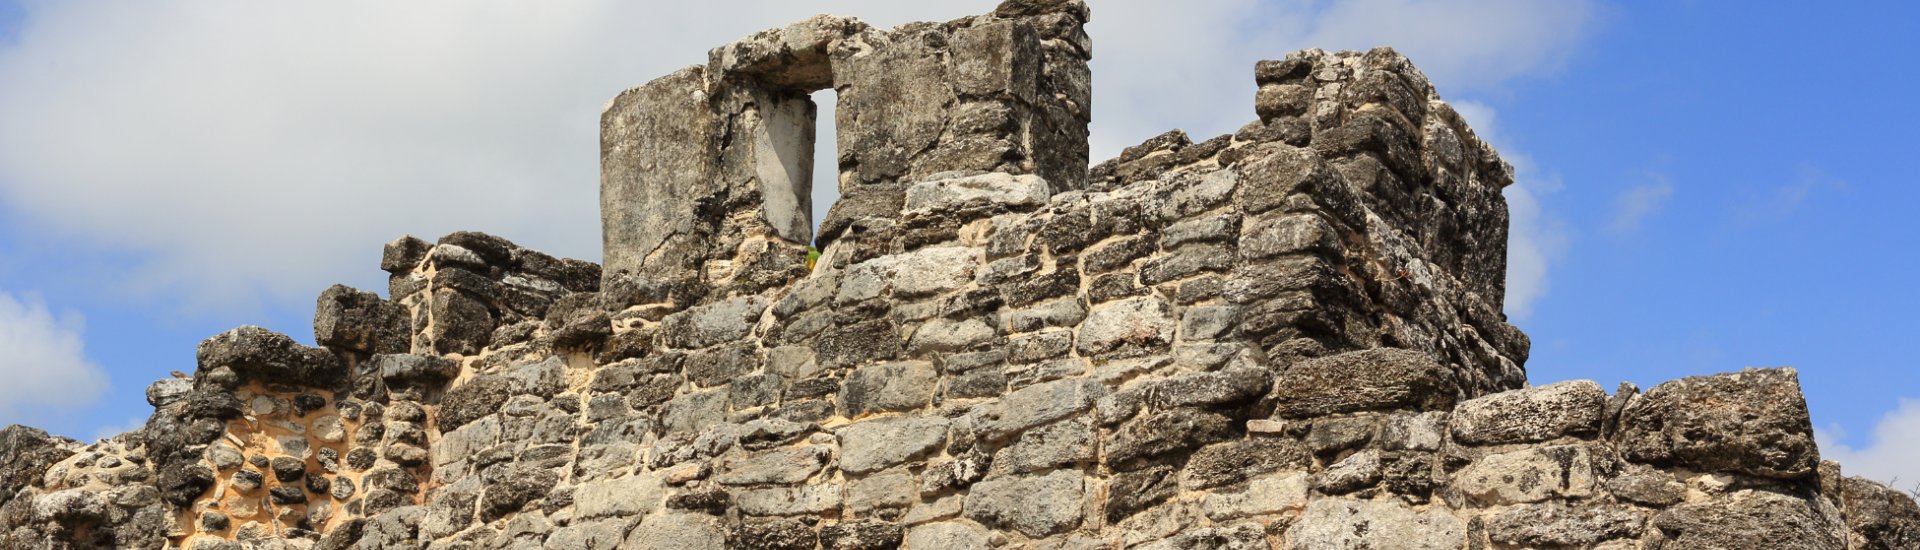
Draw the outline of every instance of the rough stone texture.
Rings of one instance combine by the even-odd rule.
[[[324,291],[318,299],[314,322],[315,342],[324,347],[357,351],[363,353],[404,353],[410,349],[410,326],[406,309],[398,305],[380,298],[376,293],[357,291],[339,284]]]
[[[1472,445],[1539,442],[1563,436],[1593,436],[1599,433],[1606,393],[1596,382],[1581,380],[1492,394],[1460,403],[1450,421],[1449,429],[1455,441]]]
[[[1739,548],[1761,550],[1813,549],[1846,549],[1846,526],[1836,523],[1806,500],[1774,493],[1757,491],[1742,491],[1711,502],[1681,504],[1658,514],[1651,523],[1673,546],[1681,548]]]
[[[1661,384],[1628,403],[1620,419],[1620,430],[1615,439],[1630,460],[1664,464],[1669,463],[1705,470],[1735,472],[1774,478],[1798,478],[1812,475],[1819,461],[1810,419],[1793,369],[1763,369],[1709,377],[1692,377]]]
[[[1454,550],[1462,547],[1467,533],[1465,522],[1442,509],[1415,511],[1393,501],[1358,501],[1328,498],[1314,501],[1287,531],[1287,549],[1331,549],[1354,550],[1377,548],[1397,548],[1427,550]]]
[[[1528,338],[1503,317],[1510,169],[1398,53],[1303,51],[1253,66],[1256,120],[1234,134],[1199,140],[1169,131],[1088,168],[1090,9],[1080,0],[1008,0],[990,14],[879,30],[848,17],[818,16],[711,50],[705,62],[619,94],[601,116],[604,269],[473,232],[387,243],[379,268],[389,274],[387,297],[333,286],[315,302],[315,348],[248,326],[206,340],[194,373],[148,386],[153,415],[136,431],[86,445],[18,426],[0,430],[0,548],[426,549],[811,548],[1255,549],[1282,548],[1911,548],[1920,543],[1920,508],[1906,495],[1821,464],[1792,370],[1762,370],[1684,380],[1607,396],[1591,381],[1527,387]],[[815,236],[810,216],[815,110],[808,92],[838,91],[836,182],[842,192]],[[822,253],[809,269],[806,244]]]
[[[1060,470],[1043,476],[998,478],[977,483],[969,493],[965,505],[967,517],[990,527],[1010,529],[1034,538],[1039,538],[1073,529],[1081,523],[1084,492],[1082,474],[1073,470]]]
[[[1307,360],[1290,366],[1277,377],[1273,391],[1276,415],[1293,418],[1362,411],[1407,408],[1426,410],[1450,406],[1458,390],[1449,383],[1449,374],[1425,354],[1407,350],[1378,348]]]

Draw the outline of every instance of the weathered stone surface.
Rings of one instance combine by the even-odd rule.
[[[498,412],[510,396],[513,386],[512,381],[503,377],[483,376],[468,381],[449,390],[442,403],[439,418],[439,425],[442,430],[451,430],[481,417]]]
[[[821,469],[832,457],[831,449],[817,446],[783,448],[723,458],[715,468],[714,481],[724,485],[788,484],[802,483]]]
[[[1190,406],[1211,406],[1244,402],[1267,393],[1269,385],[1268,375],[1263,369],[1237,368],[1219,372],[1186,374],[1159,381],[1153,382],[1148,389],[1147,404],[1157,409],[1166,409]]]
[[[1671,463],[1714,471],[1737,472],[1774,478],[1801,478],[1812,474],[1819,460],[1810,419],[1793,369],[1751,369],[1737,373],[1681,379],[1656,386],[1641,397],[1629,402],[1622,414],[1616,441],[1629,460],[1664,464]]]
[[[1467,533],[1465,522],[1442,509],[1432,509],[1416,512],[1395,501],[1362,501],[1328,498],[1313,501],[1286,532],[1286,548],[1299,550],[1316,549],[1332,549],[1355,550],[1377,548],[1456,550],[1464,546]]]
[[[1003,173],[990,173],[978,175],[918,182],[906,187],[903,215],[910,216],[950,215],[961,212],[998,212],[1033,209],[1045,205],[1052,194],[1050,185],[1038,176],[1030,175],[1015,176]]]
[[[1664,507],[1679,503],[1686,495],[1687,487],[1675,480],[1672,474],[1648,468],[1631,468],[1607,480],[1605,484],[1606,489],[1616,497],[1627,501],[1655,507]]]
[[[282,384],[302,384],[317,387],[329,387],[342,381],[347,373],[338,358],[321,349],[302,346],[289,337],[257,327],[245,326],[210,338],[199,345],[197,355],[200,373],[211,374],[215,369],[226,368],[248,381],[269,381]]]
[[[669,345],[685,348],[702,348],[737,341],[746,336],[768,305],[767,300],[754,295],[726,300],[694,308],[666,317],[662,322],[662,334]]]
[[[1098,399],[1106,393],[1106,388],[1094,380],[1076,379],[1065,379],[1038,384],[1013,391],[1000,399],[974,408],[970,416],[978,435],[989,438],[999,438],[1087,410]]]
[[[985,529],[972,523],[947,521],[928,523],[916,526],[906,531],[904,539],[905,548],[936,548],[962,550],[984,550],[990,547],[990,533]]]
[[[948,420],[937,417],[888,417],[851,424],[837,431],[842,447],[840,467],[844,472],[859,473],[877,471],[929,453],[947,441]]]
[[[41,477],[48,467],[71,456],[77,446],[76,442],[51,435],[41,430],[16,424],[0,428],[0,504],[13,498],[15,494]]]
[[[1018,474],[1093,460],[1097,435],[1090,423],[1083,419],[1070,419],[1023,432],[1019,437],[993,455],[992,468],[995,474]]]
[[[496,327],[497,319],[485,303],[461,291],[444,287],[435,289],[429,301],[428,316],[435,321],[430,323],[424,336],[435,353],[468,355],[477,354],[489,344],[492,333]]]
[[[1290,366],[1276,376],[1272,393],[1277,417],[1297,418],[1356,411],[1411,408],[1422,410],[1442,409],[1452,404],[1457,392],[1447,372],[1426,355],[1417,351],[1386,348],[1376,348],[1303,361]]]
[[[1604,391],[1596,382],[1581,380],[1492,394],[1460,403],[1451,417],[1449,429],[1455,441],[1472,445],[1532,442],[1544,441],[1564,436],[1593,436],[1599,433],[1606,396]]]
[[[743,514],[760,516],[784,516],[818,514],[839,509],[842,504],[842,485],[835,483],[820,483],[793,487],[744,488],[732,491],[735,503]]]
[[[314,322],[315,342],[323,347],[355,351],[363,353],[405,353],[411,346],[409,317],[405,308],[382,299],[374,293],[358,291],[342,285],[333,285],[318,297]]]
[[[1152,297],[1141,297],[1102,304],[1091,308],[1078,334],[1077,347],[1082,355],[1139,355],[1153,349],[1166,347],[1173,341],[1176,325],[1165,302]]]
[[[727,548],[727,535],[718,518],[703,514],[683,514],[667,513],[647,516],[628,536],[623,546],[634,548],[650,548],[662,550],[723,550]]]
[[[1909,496],[1864,478],[1855,477],[1844,479],[1839,503],[1845,511],[1848,530],[1853,534],[1849,548],[1890,549],[1920,547],[1920,506]]]
[[[1190,489],[1204,489],[1234,484],[1265,473],[1286,470],[1305,470],[1312,462],[1312,457],[1306,446],[1299,441],[1288,438],[1261,437],[1255,436],[1202,447],[1191,455],[1181,473],[1181,486]]]
[[[911,473],[903,469],[892,469],[848,481],[846,485],[846,510],[863,515],[878,509],[903,509],[911,506],[918,500],[919,484]]]
[[[1806,501],[1774,493],[1748,490],[1735,493],[1711,502],[1681,504],[1655,515],[1652,523],[1667,539],[1667,544],[1682,548],[1736,548],[1760,550],[1838,549],[1846,547],[1844,525],[1834,524]]]
[[[1072,470],[1058,470],[1047,475],[990,479],[973,485],[967,497],[965,507],[967,517],[989,527],[1015,530],[1028,536],[1039,538],[1071,530],[1081,523],[1084,490],[1081,474]]]
[[[846,303],[886,295],[898,299],[912,299],[958,289],[973,279],[978,252],[965,247],[935,247],[904,254],[881,257],[849,267],[839,294],[835,298],[836,303]]]
[[[1219,492],[1208,494],[1203,501],[1207,517],[1218,522],[1253,516],[1272,514],[1303,509],[1307,501],[1308,483],[1307,476],[1299,473],[1263,476],[1249,481],[1244,491],[1236,492]]]
[[[839,395],[840,414],[849,417],[856,417],[869,412],[901,411],[921,408],[931,403],[937,385],[937,375],[931,363],[923,361],[906,361],[863,367],[850,374]]]
[[[1102,460],[1111,467],[1124,467],[1133,461],[1169,453],[1187,451],[1230,438],[1233,434],[1232,421],[1221,415],[1192,409],[1176,409],[1156,413],[1138,418],[1120,427],[1105,446]]]
[[[1488,516],[1485,523],[1488,537],[1495,543],[1528,547],[1585,547],[1608,540],[1631,540],[1639,537],[1646,522],[1645,514],[1631,507],[1600,505],[1574,506],[1552,503],[1514,506]]]
[[[883,521],[867,520],[851,520],[826,526],[820,529],[820,541],[823,547],[834,550],[881,550],[899,548],[903,537],[903,530],[899,525]]]
[[[816,548],[818,537],[810,527],[796,520],[786,519],[774,519],[772,520],[746,521],[733,526],[727,537],[728,544],[735,548],[762,550],[807,550]]]
[[[634,475],[611,480],[588,483],[578,487],[573,496],[577,516],[582,519],[591,519],[603,517],[634,517],[651,512],[659,508],[664,492],[663,484],[658,477],[650,475]]]
[[[1475,501],[1487,505],[1539,502],[1556,497],[1584,497],[1592,494],[1596,481],[1591,454],[1585,446],[1571,445],[1529,449],[1487,456],[1476,461],[1455,475],[1457,489]]]
[[[459,363],[443,357],[407,354],[382,354],[373,356],[369,361],[369,367],[379,373],[382,379],[393,385],[413,383],[426,384],[434,384],[443,383],[456,377],[459,372]]]

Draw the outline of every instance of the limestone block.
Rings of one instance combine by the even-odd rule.
[[[833,454],[830,448],[822,446],[803,446],[782,448],[725,457],[721,459],[715,467],[714,482],[726,485],[795,484],[804,482],[816,473],[833,458]]]
[[[1372,548],[1399,548],[1411,550],[1457,550],[1465,545],[1467,531],[1465,522],[1443,509],[1432,509],[1416,512],[1395,501],[1361,501],[1333,498],[1326,498],[1308,504],[1304,513],[1286,532],[1286,548],[1293,550],[1324,549],[1356,550]]]
[[[974,485],[966,497],[965,512],[967,517],[989,527],[1011,529],[1031,537],[1039,538],[1067,531],[1079,526],[1082,518],[1084,491],[1082,474],[1075,470],[1058,470],[1045,475],[1024,477],[1006,477],[986,480]]]
[[[627,537],[623,546],[633,548],[647,548],[661,550],[726,550],[727,546],[727,534],[719,518],[704,514],[674,513],[648,515]]]
[[[1221,491],[1207,494],[1203,501],[1203,508],[1208,518],[1220,522],[1246,517],[1305,509],[1309,486],[1307,475],[1300,473],[1262,476],[1249,481],[1244,491],[1234,492]]]
[[[924,456],[947,441],[948,420],[940,417],[887,417],[850,424],[835,432],[841,442],[840,468],[844,471],[857,474],[876,471]]]
[[[574,492],[575,517],[585,520],[607,517],[619,517],[628,518],[650,513],[659,508],[665,492],[661,479],[653,475],[633,475],[621,478],[582,484]]]
[[[199,373],[208,373],[221,368],[229,369],[244,381],[258,380],[290,385],[305,385],[315,387],[329,387],[345,378],[345,368],[337,357],[321,349],[302,346],[289,337],[259,327],[245,326],[214,336],[199,344],[197,354]]]
[[[1537,442],[1564,436],[1592,436],[1598,434],[1606,398],[1604,390],[1596,382],[1581,380],[1497,393],[1465,401],[1457,406],[1450,420],[1449,429],[1455,441],[1471,445]]]
[[[1592,494],[1596,483],[1592,453],[1581,444],[1527,449],[1483,457],[1454,475],[1456,487],[1475,502],[1491,505],[1538,502],[1557,497],[1584,497]]]
[[[955,215],[966,212],[994,213],[1031,210],[1046,205],[1052,193],[1051,184],[1037,175],[1013,175],[995,172],[977,175],[934,179],[913,183],[906,188],[903,205],[905,216]]]
[[[1676,464],[1712,471],[1737,472],[1766,477],[1793,479],[1812,475],[1819,459],[1808,412],[1794,369],[1750,369],[1738,373],[1686,378],[1662,384],[1626,404],[1615,440],[1629,460],[1659,464]]]
[[[931,363],[924,361],[904,361],[862,367],[849,375],[839,395],[840,415],[852,418],[866,413],[917,409],[929,405],[936,389],[937,375]]]
[[[990,439],[996,439],[1075,414],[1090,408],[1097,399],[1106,394],[1106,388],[1096,381],[1083,379],[1064,379],[1032,385],[1009,393],[999,400],[976,407],[968,414],[979,436]]]
[[[1457,395],[1448,372],[1424,353],[1403,349],[1377,348],[1300,361],[1287,368],[1276,377],[1272,397],[1276,403],[1275,416],[1287,418],[1301,418],[1337,413],[1371,410],[1412,408],[1424,410],[1442,409],[1451,405]]]
[[[1166,346],[1173,341],[1176,326],[1165,301],[1151,297],[1140,297],[1103,304],[1092,307],[1080,328],[1076,346],[1082,355],[1092,355],[1141,353],[1145,350]]]
[[[411,328],[407,311],[399,305],[382,299],[374,293],[358,291],[342,285],[334,285],[322,293],[318,299],[314,321],[315,340],[320,346],[364,353],[403,353],[409,349]]]
[[[746,337],[769,304],[766,298],[759,296],[747,296],[733,298],[691,308],[685,311],[670,315],[663,319],[661,333],[666,343],[674,347],[694,349],[734,342]]]
[[[921,524],[907,530],[904,538],[905,548],[920,549],[985,550],[991,547],[989,542],[991,537],[987,530],[973,523],[957,521],[946,521]]]
[[[1646,523],[1646,513],[1629,506],[1594,504],[1574,506],[1557,503],[1517,505],[1486,516],[1487,537],[1496,543],[1526,547],[1587,547],[1606,540],[1631,540],[1640,537]]]
[[[1657,514],[1651,524],[1666,537],[1668,544],[1684,548],[1739,548],[1757,550],[1846,549],[1845,526],[1837,523],[1804,500],[1771,492],[1745,490],[1708,502],[1680,504]]]
[[[842,505],[842,484],[835,482],[789,487],[773,487],[745,488],[732,491],[735,503],[743,514],[759,516],[786,516],[823,513],[840,509]]]
[[[1014,441],[994,453],[991,472],[995,475],[1024,473],[1093,460],[1097,435],[1088,421],[1084,419],[1069,419],[1022,432]]]

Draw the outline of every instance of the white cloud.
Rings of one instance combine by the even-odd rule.
[[[0,46],[0,155],[0,201],[47,236],[139,257],[140,263],[107,286],[153,296],[181,296],[190,304],[302,303],[331,282],[383,287],[376,265],[379,244],[406,232],[429,238],[461,228],[492,232],[552,253],[598,259],[597,118],[603,103],[620,90],[705,59],[705,49],[822,11],[856,15],[882,26],[913,20],[943,20],[991,9],[994,0],[930,3],[860,0],[809,3],[757,0],[725,4],[594,1],[541,3],[440,1],[122,3],[85,1],[31,3],[17,44]],[[1593,18],[1589,2],[1380,0],[1351,4],[1241,0],[1176,3],[1132,1],[1095,1],[1095,159],[1175,126],[1203,139],[1253,120],[1251,63],[1302,47],[1398,46],[1448,90],[1489,90],[1514,77],[1550,71],[1571,51]]]
[[[13,423],[30,414],[83,408],[94,403],[106,389],[107,377],[99,366],[86,358],[83,344],[84,320],[71,312],[55,316],[42,301],[31,295],[21,298],[0,290],[0,381],[0,424]]]
[[[1334,3],[1301,1],[1220,0],[1205,2],[1130,1],[1093,3],[1095,17],[1089,29],[1095,41],[1093,150],[1096,162],[1166,130],[1184,127],[1196,141],[1231,132],[1254,119],[1252,67],[1256,60],[1279,58],[1292,51],[1309,47],[1364,50],[1385,44],[1406,55],[1445,92],[1494,92],[1512,78],[1556,71],[1594,27],[1596,9],[1592,1],[1532,2],[1521,0],[1368,0]]]
[[[1674,191],[1669,178],[1661,174],[1655,173],[1649,175],[1651,182],[1631,187],[1615,197],[1612,220],[1607,229],[1616,233],[1628,233],[1638,230],[1645,219],[1663,207]]]
[[[1897,489],[1910,490],[1920,486],[1920,442],[1920,399],[1900,399],[1897,407],[1883,416],[1874,427],[1866,446],[1855,448],[1839,442],[1847,436],[1837,425],[1815,432],[1823,458],[1841,463],[1843,475],[1860,476],[1884,483],[1893,484]]]
[[[1311,32],[1301,40],[1323,48],[1363,49],[1387,43],[1411,58],[1426,73],[1447,89],[1486,89],[1523,75],[1550,73],[1559,69],[1590,30],[1596,15],[1595,3],[1584,1],[1540,2],[1525,0],[1360,0],[1332,3],[1316,17]]]
[[[1848,187],[1846,183],[1815,166],[1802,164],[1798,169],[1797,175],[1793,181],[1773,187],[1762,193],[1755,193],[1744,202],[1733,206],[1731,213],[1732,220],[1737,226],[1778,221],[1791,217],[1817,192],[1845,191]]]

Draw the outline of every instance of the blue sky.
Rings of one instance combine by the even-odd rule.
[[[561,254],[597,260],[594,124],[601,103],[621,88],[703,59],[705,48],[816,12],[851,13],[877,23],[946,19],[990,8],[981,0],[934,7],[870,0],[807,3],[754,0],[741,7],[685,6],[655,9],[587,1],[530,15],[500,4],[183,4],[0,1],[0,345],[1,421],[24,422],[83,439],[124,428],[144,418],[143,386],[171,370],[192,371],[194,344],[232,326],[257,323],[310,341],[312,297],[333,281],[383,290],[378,249],[390,237],[478,228]],[[1408,54],[1521,172],[1509,194],[1516,216],[1509,312],[1535,341],[1528,375],[1537,383],[1576,378],[1652,384],[1683,376],[1783,364],[1798,368],[1828,455],[1871,477],[1920,480],[1920,401],[1920,373],[1920,360],[1904,346],[1920,328],[1913,252],[1920,198],[1908,160],[1920,155],[1920,103],[1912,100],[1920,7],[1907,3],[1570,2],[1378,0],[1342,3],[1224,0],[1199,7],[1125,1],[1095,1],[1095,157],[1176,126],[1204,139],[1252,119],[1250,63],[1301,47],[1360,48],[1387,43]]]

